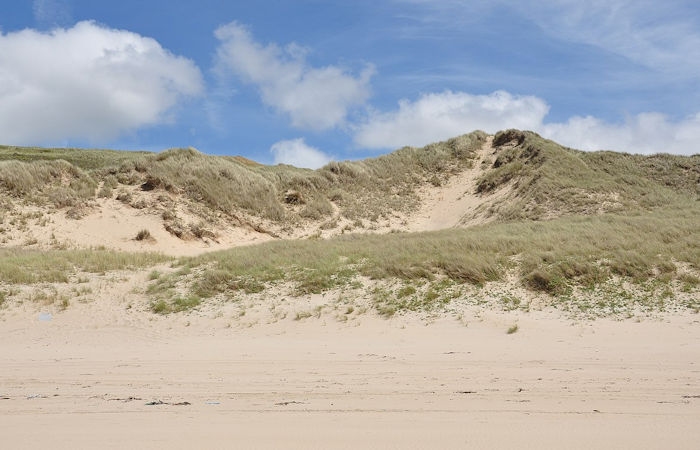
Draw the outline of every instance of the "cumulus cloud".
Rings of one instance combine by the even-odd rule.
[[[407,145],[419,146],[479,129],[490,133],[506,128],[533,129],[540,125],[550,107],[541,99],[531,96],[516,96],[504,91],[497,91],[488,95],[474,95],[462,92],[446,92],[425,94],[413,102],[405,99],[400,101],[398,109],[387,113],[371,112],[366,120],[356,129],[355,142],[361,146],[368,148],[395,148]]]
[[[583,150],[597,150],[604,149],[646,154],[657,153],[693,154],[700,153],[700,113],[679,121],[672,121],[668,116],[658,113],[642,113],[628,118],[623,124],[611,124],[591,116],[582,117],[578,116],[570,118],[567,122],[543,124],[537,128],[542,135],[562,144]]]
[[[183,96],[198,95],[203,89],[201,73],[192,61],[172,54],[154,40],[131,32],[107,28],[91,22],[80,22],[68,29],[58,28],[46,33],[30,29],[6,34],[0,33],[0,142],[15,144],[40,144],[72,139],[105,140],[140,127],[160,123],[168,119],[167,114]]]
[[[364,104],[370,96],[369,82],[374,70],[371,66],[366,68],[358,75],[353,75],[338,66],[312,67],[305,61],[306,49],[292,43],[283,50],[275,44],[264,45],[256,41],[246,27],[234,22],[216,29],[215,35],[220,41],[216,59],[217,70],[221,75],[232,74],[238,77],[244,82],[256,85],[259,89],[262,101],[279,112],[288,115],[293,126],[317,130],[324,130],[343,124],[350,109]]]
[[[584,117],[576,116],[563,123],[545,122],[549,107],[544,100],[531,96],[517,96],[500,90],[488,95],[474,95],[462,92],[447,92],[426,94],[415,101],[401,100],[397,110],[384,113],[373,112],[356,128],[355,143],[366,148],[396,148],[406,145],[421,145],[445,139],[478,129],[491,133],[508,128],[515,128],[532,130],[565,145],[584,150],[595,150],[604,149],[637,153],[657,153],[662,152],[684,154],[700,153],[700,112],[677,122],[660,113],[644,113],[629,117],[624,123],[612,124],[591,116]]]
[[[323,166],[332,160],[332,158],[316,148],[306,144],[303,138],[299,138],[292,140],[285,140],[275,143],[269,150],[274,154],[274,164],[287,164],[299,167],[315,169]]]

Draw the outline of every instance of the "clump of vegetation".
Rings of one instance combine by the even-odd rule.
[[[420,290],[410,285],[403,287],[396,291],[382,287],[375,288],[372,292],[372,302],[375,309],[379,315],[388,318],[399,312],[412,311],[430,312],[444,306],[459,295],[459,290],[445,289],[449,287],[453,287],[449,280],[443,280],[426,284],[425,288]]]
[[[153,239],[152,238],[150,231],[146,229],[142,229],[136,235],[134,240],[141,241]]]
[[[516,333],[519,329],[519,326],[516,324],[513,325],[507,329],[507,332],[506,332],[508,335]]]
[[[105,178],[101,188],[98,193],[98,198],[112,198],[113,194],[113,190],[119,185],[118,181],[116,177],[112,175],[110,175]]]
[[[309,203],[301,210],[300,215],[302,217],[314,220],[320,220],[332,214],[334,210],[329,200],[324,198],[317,198]]]
[[[3,305],[8,299],[12,294],[12,292],[2,289],[4,290],[0,290],[0,307],[4,306]]]
[[[96,182],[82,170],[65,161],[38,161],[28,162],[12,160],[0,160],[0,187],[11,196],[26,198],[40,204],[49,203],[59,208],[71,206],[79,206],[95,196]]]
[[[158,314],[166,314],[171,313],[172,309],[168,303],[164,300],[162,300],[162,299],[152,303],[150,307],[151,311]]]
[[[207,225],[202,222],[198,222],[200,223],[190,224],[189,229],[193,236],[199,239],[204,239],[206,238],[215,240],[217,235],[205,226]]]
[[[493,142],[497,156],[490,169],[481,176],[477,183],[477,191],[483,193],[491,192],[507,185],[512,186],[513,192],[510,200],[492,206],[491,213],[501,220],[540,219],[572,214],[584,214],[608,212],[641,211],[696,200],[700,195],[700,154],[688,157],[664,154],[646,156],[606,151],[592,152],[583,152],[564,147],[552,141],[544,139],[535,133],[516,130],[507,130],[496,134]]]
[[[56,282],[65,283],[70,281],[71,277],[79,273],[102,273],[115,270],[138,269],[155,265],[172,259],[163,255],[154,253],[132,253],[112,251],[100,248],[81,250],[52,250],[0,249],[0,280],[9,284],[31,284],[43,282]]]

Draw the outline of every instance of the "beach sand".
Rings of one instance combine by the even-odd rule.
[[[306,449],[357,448],[636,448],[699,448],[700,430],[700,316],[689,314],[638,322],[606,320],[573,322],[553,313],[492,313],[464,324],[450,318],[430,322],[407,316],[384,320],[369,315],[351,324],[318,318],[244,327],[225,327],[215,319],[200,318],[188,326],[151,315],[118,313],[95,318],[88,306],[78,305],[45,321],[39,321],[36,312],[22,311],[4,315],[0,321],[0,447],[10,449],[145,448],[302,448]],[[520,327],[514,334],[505,331],[514,320]]]

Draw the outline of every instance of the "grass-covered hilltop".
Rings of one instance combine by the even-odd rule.
[[[551,307],[587,316],[636,314],[700,308],[700,156],[634,155],[609,151],[585,152],[567,148],[527,131],[507,130],[491,136],[479,131],[420,148],[405,147],[390,154],[361,161],[331,163],[318,170],[262,165],[241,157],[210,156],[193,149],[172,149],[157,153],[98,150],[0,147],[0,305],[34,300],[68,307],[71,298],[95,298],[101,281],[143,277],[129,292],[127,306],[164,314],[209,308],[235,307],[243,315],[246,310],[269,310],[277,320],[330,314],[342,321],[367,311],[387,317],[409,311],[458,314],[465,308],[539,309]],[[299,308],[311,298],[313,307]]]

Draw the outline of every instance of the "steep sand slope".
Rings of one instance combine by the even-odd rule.
[[[489,161],[494,149],[492,148],[493,136],[489,136],[477,155],[473,167],[465,170],[449,179],[445,185],[436,187],[427,187],[421,190],[421,208],[417,213],[407,218],[407,231],[431,231],[462,226],[469,226],[487,222],[488,218],[482,214],[482,209],[485,205],[502,200],[510,190],[506,187],[488,195],[481,195],[476,193],[477,180],[485,171],[482,162]]]

